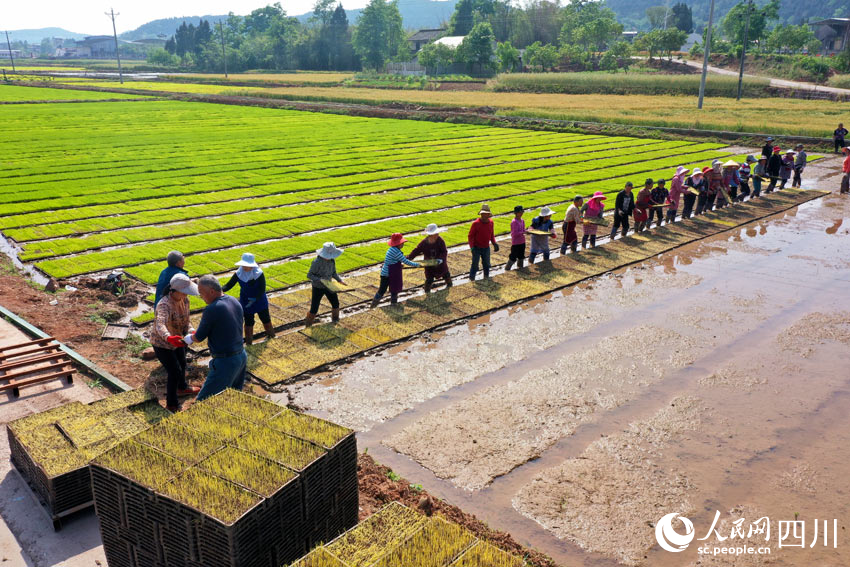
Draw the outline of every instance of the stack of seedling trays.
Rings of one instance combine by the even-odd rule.
[[[320,542],[328,541],[356,524],[358,516],[357,457],[356,439],[352,430],[228,388],[222,393],[196,404],[104,453],[92,462],[92,485],[105,553],[110,567],[277,567],[292,561]]]
[[[465,528],[438,517],[426,517],[398,503],[394,502],[330,543],[314,549],[290,567],[524,567],[525,561],[477,538]]]
[[[7,426],[12,462],[42,501],[53,521],[55,529],[59,529],[61,518],[92,505],[93,501],[90,480],[89,461],[123,440],[145,430],[168,414],[146,390],[134,390],[106,398],[88,405],[74,402],[11,422]]]

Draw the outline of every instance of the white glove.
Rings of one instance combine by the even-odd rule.
[[[183,339],[187,346],[193,344],[194,340],[194,335],[192,334],[187,334]]]

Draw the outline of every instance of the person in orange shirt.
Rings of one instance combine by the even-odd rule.
[[[843,164],[843,175],[841,183],[840,193],[845,194],[850,193],[850,148],[845,147],[841,150],[845,153],[845,158]]]

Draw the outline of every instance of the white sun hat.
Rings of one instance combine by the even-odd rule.
[[[318,256],[324,259],[330,260],[335,259],[340,256],[344,251],[338,248],[333,242],[327,242],[323,244],[323,247],[317,250]]]
[[[243,253],[241,260],[235,264],[236,266],[256,268],[259,267],[255,260],[254,254],[245,252],[247,253]]]
[[[445,231],[446,229],[438,227],[438,224],[432,223],[426,226],[425,232],[426,235],[434,235]]]
[[[540,215],[541,217],[550,216],[555,212],[547,206],[545,206],[540,210]]]

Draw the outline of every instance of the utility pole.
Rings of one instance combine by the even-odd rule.
[[[745,30],[743,41],[739,73],[737,96],[737,100],[740,101],[742,94],[742,86],[745,61],[747,44],[749,43],[749,31],[751,14],[754,10],[752,0],[749,0],[746,7],[747,11]]]
[[[15,67],[11,46],[8,31],[5,31],[5,33],[7,41],[8,50],[13,72],[15,72]]]
[[[699,92],[698,109],[702,109],[704,97],[708,62],[710,53],[714,6],[714,0],[711,0],[708,27],[704,48],[704,58]]]
[[[111,17],[113,28],[114,39],[119,73],[119,80],[122,85],[123,83],[123,76],[120,57],[118,40],[117,37],[117,32],[115,22],[115,16],[120,15],[115,13],[113,9],[111,8],[109,13],[106,13],[106,15]]]
[[[223,60],[225,78],[228,78],[227,66],[226,61],[226,51],[225,44],[224,29],[221,20],[219,20],[219,24],[221,39],[222,54]]]

